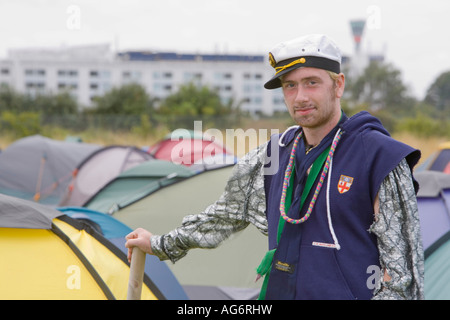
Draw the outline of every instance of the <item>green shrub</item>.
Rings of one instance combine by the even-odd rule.
[[[2,128],[8,131],[18,138],[36,134],[40,133],[41,129],[40,120],[40,114],[35,112],[30,112],[14,113],[10,111],[2,111],[1,116]]]

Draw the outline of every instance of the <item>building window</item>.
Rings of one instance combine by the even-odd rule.
[[[137,71],[125,71],[122,73],[122,77],[124,81],[128,83],[128,82],[132,82],[134,81],[138,82],[141,80],[142,74],[141,72]]]
[[[229,73],[218,72],[214,74],[215,79],[218,80],[228,80],[232,79],[232,75],[233,74]]]
[[[45,76],[46,72],[45,70],[41,69],[26,69],[25,71],[25,75],[28,76],[38,76],[40,77]]]
[[[191,82],[200,83],[202,79],[203,75],[201,73],[197,73],[188,72],[184,73],[184,81],[187,82]]]
[[[63,89],[76,90],[78,88],[78,84],[74,83],[70,83],[60,82],[58,84],[58,89],[63,90]]]
[[[26,84],[25,84],[27,89],[44,89],[45,87],[45,83],[41,82],[26,82]]]
[[[153,74],[153,78],[156,79],[171,79],[173,75],[171,72],[154,72]]]
[[[58,72],[57,72],[59,77],[63,77],[74,78],[78,76],[78,71],[74,70],[58,70]]]
[[[61,69],[57,71],[58,79],[58,89],[61,90],[77,90],[78,88],[77,78],[78,76],[78,71],[76,70],[65,69]]]
[[[111,72],[107,70],[100,70],[102,71],[96,70],[91,70],[90,73],[90,77],[93,78],[99,78],[106,79],[110,78]]]

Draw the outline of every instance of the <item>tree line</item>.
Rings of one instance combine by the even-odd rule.
[[[92,107],[82,108],[69,92],[59,92],[55,94],[47,94],[29,95],[20,93],[9,87],[0,87],[0,100],[1,130],[13,131],[19,136],[38,133],[42,125],[56,125],[81,131],[88,126],[109,126],[113,129],[131,129],[147,134],[159,126],[172,129],[191,126],[194,120],[203,120],[208,127],[225,128],[238,127],[242,119],[250,116],[241,110],[241,102],[233,99],[224,102],[214,89],[189,83],[181,86],[178,90],[162,100],[152,97],[141,85],[134,83],[114,88],[103,95],[94,98]],[[366,110],[379,117],[389,131],[406,131],[422,136],[450,136],[450,107],[450,71],[443,72],[428,89],[424,100],[419,100],[412,96],[402,79],[401,72],[391,64],[373,60],[361,74],[356,77],[346,79],[346,91],[341,103],[348,116],[362,110]]]
[[[361,75],[355,79],[349,79],[346,83],[346,95],[343,100],[343,108],[352,113],[362,110],[366,110],[379,117],[383,123],[391,132],[400,131],[409,132],[422,137],[436,136],[441,137],[450,137],[450,71],[443,72],[438,77],[429,87],[423,100],[413,97],[408,88],[403,81],[401,72],[391,64],[376,62],[371,62]]]

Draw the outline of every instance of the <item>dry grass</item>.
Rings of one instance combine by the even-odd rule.
[[[116,145],[128,145],[140,147],[149,146],[154,144],[162,138],[169,131],[159,131],[152,135],[143,136],[143,135],[134,133],[130,131],[116,131],[116,132],[105,130],[90,130],[82,132],[71,132],[55,128],[57,129],[46,130],[40,134],[46,137],[57,140],[64,140],[69,136],[82,138],[82,142],[96,144],[101,146]],[[10,134],[2,134],[0,137],[0,149],[3,150],[16,140],[18,139]]]
[[[248,120],[243,123],[242,128],[238,128],[218,131],[211,129],[204,129],[216,137],[239,157],[268,140],[271,134],[282,132],[291,124],[285,119],[274,120],[268,119],[254,121]],[[87,143],[92,143],[104,146],[111,145],[131,145],[139,147],[150,146],[154,144],[168,134],[169,130],[155,130],[152,135],[145,136],[129,131],[116,132],[104,130],[90,130],[75,133],[59,128],[47,128],[41,134],[48,137],[59,140],[64,140],[68,136],[77,136]],[[406,133],[393,134],[394,138],[407,144],[413,147],[421,150],[422,154],[421,162],[428,158],[435,151],[436,151],[441,143],[448,141],[448,139],[440,137],[422,138]],[[17,139],[11,134],[3,133],[0,137],[0,148],[3,150]]]
[[[440,144],[448,141],[448,138],[442,137],[432,137],[428,138],[418,137],[408,133],[401,133],[399,134],[394,134],[393,137],[398,140],[415,148],[420,150],[422,154],[421,161],[420,159],[419,164],[421,163],[434,153],[438,149]]]
[[[98,130],[100,131],[96,131],[84,132],[77,135],[85,142],[92,143],[104,146],[113,145],[130,145],[140,147],[149,146],[154,144],[162,138],[166,133],[145,136],[128,131],[112,132],[113,131]]]

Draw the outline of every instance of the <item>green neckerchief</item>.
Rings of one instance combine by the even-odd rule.
[[[330,147],[328,147],[317,157],[312,166],[306,182],[305,187],[302,193],[300,205],[300,211],[306,199],[328,155]],[[257,274],[264,277],[264,282],[263,282],[258,300],[264,300],[266,294],[268,281],[273,259],[276,249],[277,248],[267,251],[264,257],[257,269]],[[294,183],[295,169],[295,162],[294,162],[289,184],[287,189],[285,202],[285,206],[286,212],[288,212],[292,202],[293,187]],[[284,226],[285,220],[280,216],[278,227],[277,236],[277,243],[279,243]]]

